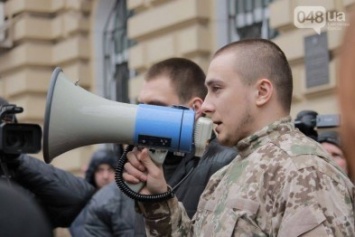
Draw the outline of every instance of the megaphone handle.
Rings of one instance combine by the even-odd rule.
[[[149,150],[149,155],[152,159],[157,165],[161,165],[163,164],[165,159],[168,152],[168,150],[150,149]],[[132,184],[126,183],[127,186],[133,191],[137,193],[145,186],[145,182],[143,182],[136,184]]]
[[[168,152],[168,150],[154,149],[149,149],[149,155],[152,159],[157,165],[161,165],[163,164],[165,159]]]
[[[137,184],[130,184],[126,182],[125,182],[128,187],[133,191],[137,193],[139,193],[140,190],[145,186],[145,182],[141,182]]]

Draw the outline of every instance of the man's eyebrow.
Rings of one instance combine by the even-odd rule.
[[[205,84],[206,87],[207,85],[207,87],[220,82],[220,80],[216,79],[210,79],[212,80],[208,80]]]

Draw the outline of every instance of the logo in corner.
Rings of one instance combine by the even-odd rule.
[[[304,29],[304,28],[313,29],[317,34],[321,34],[322,28],[326,27],[328,31],[333,30],[340,30],[344,27],[348,26],[350,24],[346,20],[346,15],[344,12],[332,11],[327,11],[325,7],[321,6],[297,6],[294,10],[294,24],[297,28]]]

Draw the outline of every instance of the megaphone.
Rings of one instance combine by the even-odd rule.
[[[43,142],[43,153],[45,162],[49,163],[56,157],[70,150],[87,145],[106,143],[127,144],[187,153],[191,153],[195,147],[197,157],[201,156],[210,137],[212,132],[212,123],[210,119],[202,117],[195,122],[195,115],[193,110],[181,106],[169,107],[142,104],[138,105],[118,102],[106,99],[89,92],[67,79],[64,74],[61,68],[57,67],[52,73],[50,85],[47,97],[45,112]]]

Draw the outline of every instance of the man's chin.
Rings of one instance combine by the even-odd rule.
[[[222,134],[217,134],[217,136],[216,136],[218,141],[220,145],[229,147],[233,147],[234,145],[231,141],[222,136],[220,135]]]

